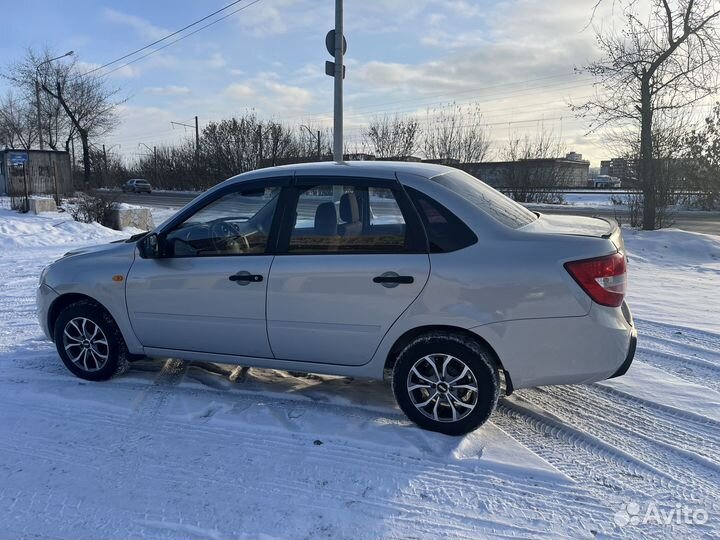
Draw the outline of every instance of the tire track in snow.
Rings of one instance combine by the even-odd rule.
[[[665,347],[673,348],[677,351],[685,354],[688,349],[702,353],[706,353],[715,359],[720,359],[720,335],[687,327],[664,324],[641,319],[635,319],[636,325],[640,334],[639,342],[644,338],[649,338]]]
[[[636,361],[644,362],[686,381],[720,392],[720,366],[702,359],[698,358],[683,356],[676,356],[669,353],[639,347]]]
[[[568,400],[563,395],[564,387],[549,389],[522,390],[518,392],[518,398],[541,408],[561,420],[562,422],[609,444],[618,451],[630,455],[671,479],[677,484],[674,488],[681,496],[681,500],[720,500],[720,464],[692,450],[692,445],[684,446],[682,440],[659,440],[663,437],[651,427],[636,419],[630,419],[617,412],[608,413],[599,401],[582,403],[575,400]],[[696,467],[685,467],[684,461],[692,461]],[[702,443],[701,439],[695,438],[695,442]]]
[[[650,500],[671,509],[678,502],[688,503],[685,488],[662,471],[618,449],[600,439],[573,427],[528,404],[519,403],[513,398],[505,398],[499,405],[495,415],[490,419],[499,427],[560,470],[592,491],[598,499],[603,501],[614,511],[629,501],[643,501]],[[670,529],[658,525],[648,524],[633,531],[649,538],[665,537]],[[692,538],[698,534],[697,526],[680,524],[672,527],[674,537]],[[608,519],[612,522],[612,512]]]
[[[492,523],[475,515],[478,507],[482,508],[483,501],[492,501],[495,508],[500,507],[503,515],[511,524],[513,515],[518,523],[527,523],[533,498],[541,496],[547,500],[543,506],[550,514],[533,516],[533,520],[549,520],[557,522],[557,516],[571,503],[586,523],[607,522],[607,510],[588,499],[583,505],[583,493],[570,492],[558,495],[558,486],[551,483],[533,491],[522,485],[516,485],[518,480],[510,475],[494,474],[492,470],[482,473],[473,473],[459,467],[449,469],[444,463],[437,464],[428,459],[418,459],[386,453],[352,445],[344,441],[342,445],[326,444],[321,447],[322,458],[313,460],[319,468],[327,464],[328,458],[342,470],[370,468],[384,478],[403,477],[402,471],[410,465],[423,473],[412,477],[413,489],[404,495],[410,502],[393,502],[391,498],[398,493],[391,493],[385,498],[364,497],[361,502],[392,512],[417,513],[418,517],[432,515],[437,527],[446,528],[455,522],[471,523],[470,537],[478,531],[493,532]],[[205,424],[195,430],[189,423],[170,420],[161,427],[157,438],[162,439],[172,434],[189,433],[193,436],[177,442],[188,447],[202,447],[203,443],[211,440],[218,444],[222,438],[230,448],[235,443],[239,452],[253,447],[255,455],[270,445],[277,451],[298,456],[289,461],[300,463],[309,459],[306,455],[309,440],[299,443],[292,438],[289,444],[287,434],[259,433],[250,425],[245,427],[252,431],[219,429]],[[165,454],[163,460],[144,468],[143,477],[162,479],[176,470],[182,470],[183,464],[175,461],[170,454]],[[467,496],[466,512],[447,512],[430,503],[425,503],[423,497],[440,500],[448,496],[458,499]],[[542,529],[517,527],[513,535],[537,537],[544,536]],[[220,467],[212,472],[216,483],[223,483],[234,470]],[[72,454],[79,459],[84,455],[97,456],[101,448],[89,448],[80,452],[75,447]],[[351,492],[341,489],[333,491],[340,500],[353,499]],[[300,494],[307,480],[300,479],[297,487]],[[455,530],[454,537],[462,531]]]
[[[595,392],[596,385],[576,387],[572,386],[550,387],[519,391],[523,397],[535,404],[542,404],[543,400],[549,406],[548,410],[552,412],[552,405],[566,405],[565,410],[577,411],[577,415],[592,414],[596,419],[595,423],[615,425],[642,435],[649,434],[659,442],[676,446],[683,450],[695,453],[720,465],[720,457],[717,451],[720,446],[720,432],[710,429],[705,425],[689,421],[680,423],[667,419],[652,408],[644,407],[626,403],[617,397],[613,398],[602,392]]]

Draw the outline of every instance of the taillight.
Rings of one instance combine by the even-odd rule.
[[[592,299],[599,304],[611,307],[621,307],[626,292],[627,278],[625,256],[619,252],[607,256],[568,262],[563,265],[575,280]]]

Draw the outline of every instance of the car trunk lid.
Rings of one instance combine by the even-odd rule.
[[[624,243],[621,230],[618,224],[614,219],[594,216],[560,215],[553,215],[538,213],[538,219],[522,228],[523,231],[551,234],[586,236],[609,239],[619,251],[624,252]]]

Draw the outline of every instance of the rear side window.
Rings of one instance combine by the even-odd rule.
[[[514,229],[522,227],[536,220],[537,216],[533,212],[474,177],[460,170],[450,172],[436,176],[431,179],[456,193],[501,223]]]
[[[302,188],[295,211],[296,219],[289,238],[288,253],[302,254],[307,253],[401,253],[412,249],[412,240],[408,234],[405,219],[393,191],[387,188],[334,184],[327,184]]]
[[[460,250],[477,242],[477,237],[473,231],[456,216],[446,208],[430,197],[414,189],[406,187],[406,190],[410,196],[416,208],[427,233],[430,253],[442,253]]]

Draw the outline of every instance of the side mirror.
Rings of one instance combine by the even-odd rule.
[[[150,233],[141,239],[138,245],[139,252],[142,258],[150,259],[162,257],[162,248],[161,250],[162,238],[156,233]]]

